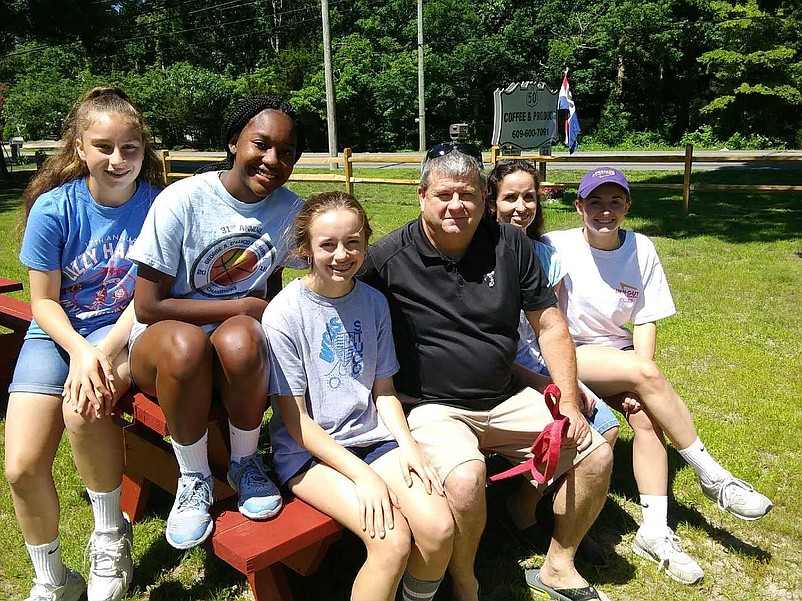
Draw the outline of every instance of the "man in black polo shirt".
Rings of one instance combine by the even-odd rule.
[[[384,237],[371,246],[360,278],[385,293],[390,305],[396,349],[401,368],[395,377],[395,386],[409,408],[408,419],[412,433],[440,475],[456,522],[454,550],[449,569],[454,582],[454,599],[476,601],[479,587],[474,572],[474,560],[486,518],[484,452],[496,452],[519,464],[526,458],[535,436],[552,420],[541,394],[523,386],[513,372],[519,314],[523,309],[537,334],[551,376],[562,392],[560,410],[571,421],[557,474],[562,474],[554,500],[555,528],[543,568],[526,576],[530,585],[558,599],[595,599],[597,594],[574,568],[573,559],[578,544],[595,519],[606,497],[612,460],[611,448],[587,426],[579,408],[574,347],[556,300],[529,240],[515,227],[483,219],[486,183],[479,149],[470,145],[449,142],[429,149],[422,165],[419,194],[421,217]]]

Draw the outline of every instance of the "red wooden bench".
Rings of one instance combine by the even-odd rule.
[[[213,411],[209,425],[209,458],[215,481],[215,503],[212,509],[215,525],[214,531],[207,544],[216,555],[246,576],[256,601],[291,601],[293,597],[284,570],[284,565],[303,575],[311,574],[317,569],[331,543],[340,537],[341,527],[337,522],[297,498],[284,498],[284,507],[277,517],[267,521],[251,521],[238,513],[235,494],[226,481],[225,475],[228,463],[227,417],[221,406]],[[127,393],[118,403],[114,418],[121,427],[124,440],[125,458],[121,507],[136,523],[145,511],[150,484],[154,484],[174,494],[179,473],[177,463],[170,444],[165,438],[169,433],[163,412],[155,400],[142,393]],[[5,404],[5,395],[24,334],[32,318],[29,303],[0,294],[0,325],[12,330],[9,334],[0,334],[0,386],[0,398]]]

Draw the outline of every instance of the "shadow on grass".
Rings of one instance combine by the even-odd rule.
[[[194,601],[200,599],[225,599],[233,597],[243,584],[244,576],[214,555],[210,549],[202,548],[190,551],[181,551],[170,546],[163,534],[164,521],[169,513],[174,497],[156,486],[151,486],[148,504],[148,514],[156,517],[161,525],[161,532],[153,541],[136,563],[132,590],[138,589],[139,595],[132,595],[133,599],[146,598],[152,601]],[[194,568],[181,565],[190,553],[202,554],[202,558],[189,559],[190,566],[194,566],[196,560],[202,561],[203,567],[193,574],[177,574],[183,569],[189,572]]]
[[[697,529],[704,531],[709,538],[717,542],[729,551],[734,551],[763,562],[771,561],[771,553],[738,538],[726,530],[710,523],[707,518],[695,509],[679,503],[671,496],[669,503],[669,525],[676,530],[677,523],[684,522]],[[639,495],[633,474],[632,461],[632,439],[619,439],[614,448],[614,468],[609,491],[625,497],[635,502],[639,502]],[[685,461],[673,447],[668,445],[668,490],[672,491],[677,472],[686,466]],[[639,525],[614,503],[607,501],[605,509],[612,504],[629,518],[629,529],[621,532],[636,531]],[[599,527],[607,531],[610,527],[603,511],[594,528]]]
[[[691,191],[690,216],[683,215],[680,190],[648,190],[635,188],[629,216],[642,222],[632,227],[643,234],[678,239],[703,236],[711,236],[734,243],[787,240],[802,237],[802,195],[797,193],[772,194],[729,192],[707,192]],[[693,179],[693,183],[746,183],[754,181],[755,175],[751,172],[724,169],[713,172],[698,173]],[[799,184],[802,179],[801,171],[754,169],[763,175],[759,183],[784,184]],[[677,183],[677,176],[657,175],[635,180],[641,183]],[[550,205],[554,210],[574,212],[573,193],[568,193],[561,202]]]

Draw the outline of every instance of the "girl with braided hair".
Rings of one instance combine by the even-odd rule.
[[[88,91],[67,116],[61,147],[34,176],[23,195],[28,216],[19,260],[29,268],[31,306],[34,319],[25,337],[11,384],[5,431],[5,469],[17,518],[36,574],[28,601],[76,601],[86,592],[88,601],[116,601],[124,597],[133,576],[131,524],[120,508],[123,461],[122,437],[110,414],[116,401],[130,386],[127,343],[133,320],[133,298],[136,268],[129,256],[129,248],[138,236],[147,212],[162,185],[159,162],[150,144],[150,135],[141,115],[123,91],[115,87],[97,87]],[[94,528],[86,550],[90,560],[88,588],[82,575],[64,566],[59,536],[59,499],[52,473],[57,449],[66,428],[74,460],[93,508]]]
[[[252,519],[267,519],[276,515],[283,505],[279,491],[267,476],[257,449],[261,423],[268,397],[269,366],[267,344],[260,322],[275,281],[280,289],[281,269],[288,263],[291,247],[291,227],[303,201],[284,187],[302,150],[304,141],[302,123],[290,105],[275,97],[255,95],[238,102],[224,122],[223,137],[228,159],[224,166],[170,185],[156,200],[131,255],[139,267],[134,303],[137,317],[131,336],[131,372],[135,383],[145,392],[156,395],[166,417],[180,470],[176,498],[167,521],[166,538],[174,548],[188,549],[206,540],[214,527],[208,510],[213,500],[213,483],[207,455],[207,424],[213,398],[220,400],[228,412],[231,447],[228,482],[238,493],[239,512]]]

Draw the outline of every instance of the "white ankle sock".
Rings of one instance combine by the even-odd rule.
[[[107,532],[121,529],[124,523],[120,506],[120,500],[122,487],[120,486],[109,492],[97,492],[87,489],[87,492],[92,506],[95,523],[95,531],[102,532]]]
[[[680,454],[695,471],[700,479],[710,483],[715,482],[719,482],[732,477],[732,474],[719,464],[707,451],[701,440],[698,437],[690,446],[685,449],[679,450]]]
[[[236,427],[229,420],[229,428],[231,449],[230,462],[238,462],[242,459],[256,453],[257,449],[261,426],[251,430],[243,430]]]
[[[211,472],[208,459],[208,431],[206,431],[200,439],[194,443],[187,445],[181,445],[172,440],[172,444],[179,466],[181,474],[198,473],[207,478],[211,476]]]
[[[67,576],[67,570],[63,562],[60,545],[60,541],[57,537],[54,541],[40,545],[30,545],[26,543],[26,547],[31,558],[35,573],[35,578],[36,582],[53,586],[59,586],[65,583]]]
[[[667,527],[667,519],[668,497],[663,495],[645,495],[641,494],[640,498],[643,520],[641,527],[645,535],[662,535],[665,531]]]

